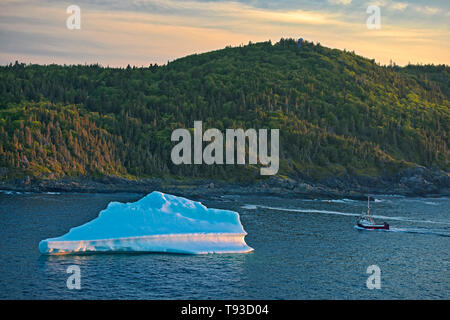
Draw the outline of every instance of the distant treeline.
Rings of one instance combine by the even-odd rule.
[[[203,121],[203,127],[224,130],[228,128],[280,128],[280,176],[310,175],[317,178],[346,173],[362,175],[393,174],[406,167],[419,165],[449,170],[450,153],[449,66],[381,66],[373,61],[349,52],[332,49],[308,42],[299,47],[294,39],[281,39],[279,43],[264,42],[225,49],[178,59],[163,66],[107,68],[96,65],[59,66],[27,65],[18,63],[0,67],[0,180],[27,176],[46,178],[86,175],[117,175],[127,177],[197,177],[246,180],[259,178],[257,167],[248,165],[178,166],[171,163],[170,153],[174,144],[170,140],[171,132],[177,128],[192,128],[195,119]]]

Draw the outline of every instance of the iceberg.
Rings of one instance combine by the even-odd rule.
[[[102,252],[156,252],[194,254],[223,253],[244,253],[254,250],[246,244],[244,238],[247,234],[240,221],[239,214],[233,211],[207,208],[199,202],[155,191],[133,203],[110,202],[105,210],[101,211],[97,218],[83,225],[73,228],[66,234],[59,237],[42,240],[39,244],[39,249],[42,254],[72,254]]]

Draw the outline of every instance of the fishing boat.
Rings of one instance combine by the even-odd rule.
[[[367,213],[365,214],[363,213],[360,217],[355,227],[359,229],[370,230],[389,230],[389,224],[385,222],[381,223],[376,223],[372,217],[370,215],[370,197],[368,197],[368,204]]]

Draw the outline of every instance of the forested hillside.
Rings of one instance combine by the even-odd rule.
[[[450,171],[450,141],[449,66],[380,66],[372,60],[351,53],[306,42],[299,48],[293,39],[283,39],[277,43],[264,42],[185,57],[162,66],[111,68],[94,65],[62,66],[53,64],[48,66],[16,64],[0,67],[0,180],[28,176],[49,179],[67,176],[85,176],[116,175],[130,178],[171,176],[176,177],[205,177],[242,180],[259,178],[259,170],[251,166],[188,166],[171,164],[170,153],[174,144],[170,140],[171,132],[177,128],[192,128],[194,120],[203,120],[203,128],[280,128],[280,175],[293,177],[307,175],[318,178],[342,174],[375,176],[395,173],[405,168],[418,165]]]

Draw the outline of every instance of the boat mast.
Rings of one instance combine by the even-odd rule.
[[[367,215],[370,216],[370,197],[368,194],[368,206]]]

